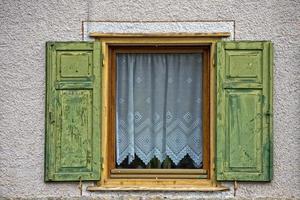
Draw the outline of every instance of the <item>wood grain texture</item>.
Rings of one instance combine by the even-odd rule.
[[[230,189],[228,187],[220,186],[196,186],[192,184],[190,185],[184,185],[186,184],[180,185],[178,185],[180,184],[169,187],[170,186],[165,187],[159,186],[152,187],[146,186],[131,186],[111,187],[106,187],[92,186],[88,186],[87,189],[89,191],[136,191],[185,191],[204,192],[222,191],[226,191]]]
[[[47,70],[46,125],[46,130],[45,181],[66,181],[91,180],[100,180],[100,117],[101,107],[100,90],[101,86],[100,81],[101,74],[100,61],[100,43],[86,42],[52,42],[47,44]]]
[[[271,148],[272,142],[271,137],[272,131],[270,115],[271,110],[272,98],[271,92],[272,88],[271,55],[270,57],[271,46],[271,42],[248,42],[243,41],[239,42],[221,42],[217,43],[217,138],[217,180],[263,181],[271,181]]]
[[[215,80],[214,55],[215,45],[218,40],[220,40],[220,37],[173,37],[172,36],[159,38],[160,37],[117,37],[111,36],[109,37],[97,37],[96,39],[101,42],[103,53],[103,65],[104,65],[102,78],[103,90],[102,98],[103,96],[102,129],[102,153],[103,159],[101,180],[97,182],[96,190],[104,187],[108,190],[112,188],[136,188],[136,190],[142,190],[146,188],[150,190],[154,188],[163,189],[167,190],[173,188],[175,191],[178,185],[178,191],[181,188],[197,188],[197,190],[201,192],[201,188],[210,188],[205,191],[212,191],[211,187],[216,187],[220,185],[216,182],[215,169],[215,132],[214,134],[215,126],[214,122],[215,114]],[[109,161],[110,157],[106,156],[112,151],[109,145],[110,136],[108,133],[110,129],[108,128],[111,122],[109,116],[110,108],[109,110],[110,99],[108,98],[111,91],[110,88],[110,65],[111,61],[110,54],[110,48],[114,46],[202,46],[209,46],[209,55],[208,64],[210,80],[209,87],[208,86],[210,97],[210,105],[211,109],[209,111],[210,116],[209,129],[210,132],[209,143],[214,148],[210,148],[208,175],[207,179],[170,179],[172,180],[162,179],[123,179],[120,178],[116,179],[110,178]]]

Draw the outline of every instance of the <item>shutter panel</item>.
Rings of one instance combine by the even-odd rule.
[[[269,42],[253,42],[249,41],[237,42],[224,42],[217,43],[217,114],[216,118],[217,128],[217,141],[216,152],[217,180],[263,181],[270,181],[272,174],[272,75],[273,55],[272,44]]]
[[[46,46],[47,55],[46,76],[47,82],[46,91],[46,133],[45,162],[45,181],[68,181],[89,180],[100,180],[100,123],[101,103],[100,98],[101,90],[100,79],[101,75],[100,58],[100,42],[48,42]]]

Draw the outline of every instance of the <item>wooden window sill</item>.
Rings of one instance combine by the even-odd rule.
[[[185,179],[207,179],[208,177],[207,170],[203,169],[112,169],[111,171],[110,178],[121,178],[130,179],[149,178],[153,178],[157,179],[170,178]]]
[[[173,187],[147,187],[137,186],[133,186],[121,187],[123,186],[117,187],[113,187],[93,186],[89,186],[87,187],[87,191],[95,192],[98,191],[192,191],[205,192],[222,191],[226,191],[230,189],[227,187],[221,186],[201,187],[190,186],[185,185],[181,187],[180,185],[177,185]]]

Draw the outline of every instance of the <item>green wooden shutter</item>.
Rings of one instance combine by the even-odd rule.
[[[217,139],[216,154],[217,180],[261,181],[270,181],[272,177],[272,78],[273,52],[271,42],[240,41],[228,42],[225,41],[217,43],[217,114],[216,118],[217,126]]]
[[[101,91],[100,42],[48,42],[46,45],[46,61],[46,77],[47,81],[46,90],[46,136],[45,159],[45,181],[66,181],[91,180],[100,180],[100,131],[101,101],[100,97]]]

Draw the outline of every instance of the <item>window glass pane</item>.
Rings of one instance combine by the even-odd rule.
[[[202,72],[203,66],[201,53],[117,53],[116,59],[117,75],[116,106],[116,164],[117,168],[202,168]]]

